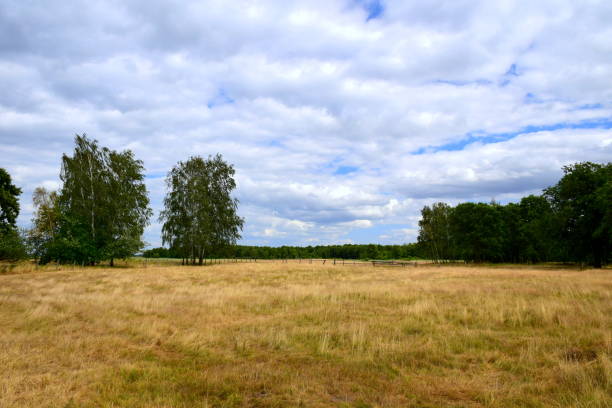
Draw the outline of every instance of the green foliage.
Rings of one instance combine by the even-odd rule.
[[[612,248],[612,164],[603,165],[586,162],[564,167],[564,176],[556,185],[546,189],[543,196],[532,195],[525,197],[517,204],[500,205],[496,203],[462,203],[453,208],[441,203],[424,207],[419,225],[419,244],[428,257],[434,260],[453,258],[477,262],[529,262],[564,261],[587,262],[596,267],[600,267],[610,261]]]
[[[42,260],[49,253],[50,247],[59,230],[59,222],[61,215],[59,211],[58,199],[58,195],[56,191],[49,191],[42,187],[37,187],[33,194],[33,203],[36,211],[32,220],[33,226],[28,232],[27,240],[34,258]]]
[[[61,177],[63,185],[59,194],[39,189],[34,192],[34,203],[37,210],[30,238],[37,255],[44,262],[52,260],[85,264],[94,264],[102,260],[121,258],[129,257],[144,246],[141,237],[152,213],[144,181],[144,169],[142,161],[136,159],[131,151],[118,152],[99,146],[97,141],[88,139],[84,134],[75,136],[75,149],[72,156],[63,155]]]
[[[297,246],[283,246],[279,247],[238,245],[219,248],[208,253],[207,256],[214,258],[234,257],[243,258],[272,259],[307,259],[312,258],[365,259],[413,259],[421,256],[417,244],[395,245],[380,245],[370,244],[364,245],[346,244],[344,245],[314,246],[301,247]],[[181,254],[173,248],[154,248],[143,252],[143,256],[151,258],[181,258]]]
[[[563,167],[564,177],[555,185],[545,190],[545,196],[550,200],[559,220],[559,233],[569,257],[580,262],[587,262],[599,268],[610,260],[612,246],[612,162],[604,165],[589,162],[585,162]]]
[[[502,212],[497,204],[473,203],[468,202],[457,205],[453,210],[451,217],[451,229],[458,257],[461,259],[472,260],[478,262],[488,260],[493,261],[497,261],[501,260],[503,223],[501,216]]]
[[[558,242],[555,238],[555,224],[557,221],[549,202],[545,197],[541,196],[530,195],[521,199],[519,206],[519,230],[517,233],[517,238],[520,242],[520,252],[521,256],[519,261],[540,262],[550,260],[565,260],[559,248]]]
[[[451,227],[450,219],[452,212],[452,208],[446,203],[439,202],[434,204],[430,207],[426,206],[421,210],[422,217],[419,223],[419,231],[418,242],[425,248],[429,258],[436,261],[452,259],[454,250],[452,243],[450,225]]]
[[[182,258],[189,259],[194,263],[198,258],[200,265],[205,256],[228,245],[233,245],[240,236],[244,220],[237,215],[238,200],[230,196],[236,185],[233,177],[235,173],[233,166],[225,162],[220,154],[206,159],[196,156],[184,162],[179,162],[168,174],[166,181],[168,192],[164,200],[164,209],[160,215],[160,221],[164,222],[162,229],[162,240],[173,248]]]
[[[16,228],[16,219],[19,213],[19,203],[18,198],[21,193],[21,189],[12,184],[12,180],[8,172],[4,169],[0,167],[0,231],[6,232]]]
[[[130,150],[119,153],[110,151],[108,165],[110,174],[109,185],[109,194],[112,198],[109,203],[112,219],[108,226],[109,241],[105,249],[107,258],[127,258],[145,246],[141,239],[144,229],[152,215],[152,210],[148,207],[149,201],[144,181],[144,167],[142,161],[136,159]]]
[[[27,257],[27,249],[25,245],[23,237],[16,228],[0,231],[0,260],[16,261],[28,258]]]
[[[346,244],[342,245],[312,246],[303,247],[291,246],[272,247],[244,246],[236,246],[234,255],[238,257],[249,257],[267,259],[299,259],[318,258],[359,259],[411,259],[419,256],[416,244],[398,245],[352,244]]]
[[[162,247],[157,247],[159,248],[154,248],[143,251],[143,257],[150,258],[181,258],[181,255],[177,252],[175,250]]]
[[[13,261],[26,258],[27,254],[23,239],[16,227],[16,220],[20,210],[18,198],[21,193],[21,189],[14,185],[8,172],[0,167],[0,260],[8,260]]]

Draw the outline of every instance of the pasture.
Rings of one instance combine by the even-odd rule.
[[[424,266],[402,268],[298,263],[227,263],[200,267],[153,264],[119,268],[47,268],[0,275],[0,407],[517,407],[610,407],[612,398],[612,270],[573,270],[552,268]]]

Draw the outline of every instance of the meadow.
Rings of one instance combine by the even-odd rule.
[[[203,268],[160,263],[110,268],[22,267],[0,275],[0,407],[478,407],[610,407],[612,403],[612,271],[521,267],[420,266],[403,268],[299,263],[251,263],[210,265]]]

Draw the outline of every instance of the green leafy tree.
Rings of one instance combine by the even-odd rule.
[[[130,150],[118,153],[114,151],[109,152],[107,165],[110,175],[108,183],[109,196],[111,197],[108,207],[111,211],[111,218],[107,228],[108,242],[105,249],[107,258],[110,258],[112,266],[114,258],[125,258],[132,255],[143,247],[144,243],[141,238],[145,228],[152,214],[149,203],[146,187],[144,183],[144,167],[142,161],[136,159]]]
[[[160,215],[160,221],[164,223],[162,229],[162,241],[180,253],[184,261],[190,260],[195,265],[196,258],[201,265],[206,256],[222,247],[235,244],[243,227],[243,219],[237,215],[238,200],[230,196],[236,186],[234,178],[235,169],[223,160],[221,154],[206,159],[197,156],[178,163],[168,174],[166,181],[168,191],[164,201],[164,209]]]
[[[522,261],[539,262],[554,260],[563,260],[563,256],[560,246],[555,238],[555,227],[557,220],[547,199],[542,196],[531,195],[521,199],[519,205],[520,229]]]
[[[17,228],[6,230],[0,233],[0,260],[16,261],[26,259],[28,255],[23,234]]]
[[[64,154],[62,158],[62,168],[60,176],[63,184],[59,197],[59,205],[62,216],[62,222],[59,246],[64,252],[65,260],[59,253],[55,254],[59,261],[71,260],[89,264],[93,264],[103,258],[102,248],[104,241],[101,233],[109,216],[107,207],[108,194],[106,181],[107,177],[104,160],[107,153],[99,147],[97,141],[88,139],[85,135],[76,135],[75,140],[75,149],[72,157]]]
[[[152,213],[149,207],[149,201],[144,181],[144,169],[142,161],[135,159],[131,151],[118,152],[99,146],[97,141],[88,139],[84,134],[75,136],[75,149],[72,157],[64,154],[62,158],[62,169],[60,177],[64,184],[58,198],[60,218],[60,226],[58,235],[51,249],[51,258],[61,261],[75,261],[90,264],[109,259],[112,265],[115,258],[124,258],[134,253],[144,246],[141,237]]]
[[[494,207],[501,222],[501,233],[500,237],[501,241],[502,251],[499,255],[499,260],[509,262],[524,262],[524,257],[523,250],[526,244],[522,229],[521,228],[520,206],[515,203],[510,203],[506,205],[501,205],[496,203],[489,204]]]
[[[27,256],[22,237],[16,227],[16,221],[20,208],[18,199],[22,190],[13,184],[9,173],[4,169],[0,167],[0,260],[16,260],[25,258]]]
[[[545,193],[559,219],[560,230],[559,235],[560,240],[564,243],[568,256],[579,262],[586,262],[598,268],[609,262],[612,245],[612,214],[611,216],[612,163],[602,164],[585,162],[563,167],[564,175],[556,185],[546,189]]]
[[[454,209],[451,215],[451,231],[457,248],[458,256],[466,261],[473,261],[477,262],[488,261],[498,261],[503,259],[503,222],[496,204],[476,203],[471,202],[458,204]]]
[[[423,207],[421,214],[421,219],[419,222],[419,229],[418,242],[425,247],[429,256],[433,261],[448,260],[453,257],[452,252],[453,248],[451,235],[450,220],[452,209],[448,204],[441,202],[433,204],[431,207],[427,206]]]
[[[12,179],[8,172],[4,169],[0,167],[0,231],[6,231],[16,229],[16,219],[19,213],[20,207],[18,198],[21,193],[21,189],[12,184]]]
[[[28,232],[28,242],[34,256],[44,262],[44,258],[49,252],[49,248],[59,231],[60,219],[60,215],[58,201],[58,195],[56,191],[49,191],[42,187],[37,187],[34,192],[32,197],[35,210],[35,214],[32,220],[33,226]]]

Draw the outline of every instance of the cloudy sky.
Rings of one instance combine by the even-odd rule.
[[[601,1],[327,0],[289,1],[103,1],[1,0],[0,5],[0,167],[6,167],[22,190],[20,224],[27,227],[32,216],[31,193],[36,186],[59,188],[60,156],[73,150],[73,134],[84,132],[112,149],[132,149],[145,164],[153,207],[157,216],[164,193],[164,178],[171,165],[192,155],[220,154],[236,167],[241,216],[246,217],[243,244],[405,243],[415,241],[420,208],[435,201],[513,201],[557,182],[563,165],[578,161],[611,161],[612,147],[612,1]],[[160,225],[155,221],[147,230],[145,240],[155,246],[160,245]]]

